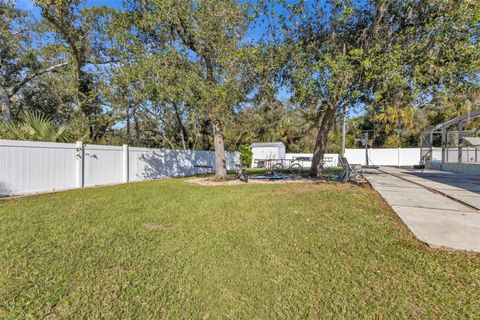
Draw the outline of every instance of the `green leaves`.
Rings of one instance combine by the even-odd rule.
[[[251,149],[249,145],[242,145],[240,148],[239,153],[240,151],[240,158],[242,165],[246,167],[250,167],[252,160],[253,154]]]
[[[36,0],[42,14],[38,22],[28,19],[28,13],[0,1],[1,61],[0,92],[9,106],[13,119],[18,118],[21,110],[38,110],[59,124],[73,122],[89,131],[91,141],[98,141],[116,132],[121,140],[126,129],[111,126],[125,121],[129,113],[134,119],[138,141],[148,135],[148,145],[211,149],[211,120],[222,120],[229,145],[236,147],[256,139],[280,139],[293,148],[311,149],[316,132],[304,132],[331,124],[344,108],[369,108],[367,126],[375,124],[383,133],[391,130],[387,121],[375,121],[375,115],[381,115],[391,108],[398,110],[423,107],[447,110],[429,118],[431,122],[474,106],[467,101],[467,96],[478,91],[480,69],[479,30],[480,5],[479,1],[428,1],[406,0],[381,1],[321,0],[304,1],[266,0],[259,1],[181,0],[126,0],[121,11],[107,7],[96,7],[80,0]],[[61,62],[69,63],[52,72],[43,73],[14,93],[13,89],[25,79]],[[290,124],[270,115],[266,106],[283,109],[281,116],[293,120]],[[327,110],[332,121],[323,122]],[[311,142],[306,146],[302,144],[306,138]],[[282,103],[279,97],[290,101]],[[296,124],[301,130],[292,129]]]
[[[0,126],[0,135],[3,139],[22,140],[42,141],[59,142],[68,142],[72,141],[71,129],[69,125],[63,125],[57,126],[47,117],[35,111],[24,111],[20,113],[19,121],[15,122],[9,122],[3,121]]]
[[[379,113],[375,115],[374,120],[381,124],[385,125],[389,132],[393,131],[396,129],[408,129],[414,126],[415,109],[410,106],[405,107],[387,107],[384,111]]]

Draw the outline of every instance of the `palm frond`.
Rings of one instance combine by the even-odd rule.
[[[68,124],[66,125],[56,126],[51,119],[37,111],[24,111],[19,114],[19,121],[15,122],[2,122],[0,125],[0,134],[1,138],[20,140],[46,141],[55,142],[67,142],[72,140],[71,128]]]

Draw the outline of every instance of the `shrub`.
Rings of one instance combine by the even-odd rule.
[[[242,165],[246,167],[250,167],[253,155],[252,151],[249,145],[242,145],[240,148],[240,158]]]

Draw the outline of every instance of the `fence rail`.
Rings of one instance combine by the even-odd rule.
[[[126,145],[122,146],[110,146],[85,144],[81,142],[73,143],[60,143],[0,140],[0,195],[5,196],[54,191],[119,183],[177,176],[187,176],[211,172],[215,166],[215,156],[213,151],[174,150],[130,147]],[[226,165],[228,170],[233,170],[239,161],[239,152],[226,152]]]

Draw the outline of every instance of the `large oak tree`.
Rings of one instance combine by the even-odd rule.
[[[133,42],[135,48],[131,50],[137,56],[149,58],[144,61],[151,61],[156,58],[163,69],[155,68],[154,79],[160,82],[167,82],[173,77],[168,73],[178,73],[177,78],[183,80],[174,84],[180,90],[172,90],[171,86],[166,85],[157,94],[164,97],[168,94],[175,100],[175,92],[184,94],[184,101],[208,122],[212,126],[215,154],[215,171],[217,179],[226,177],[224,136],[225,122],[234,109],[245,100],[250,88],[248,60],[250,49],[244,42],[250,21],[248,6],[233,0],[225,1],[195,1],[130,1],[127,5],[127,12],[124,17],[125,24],[130,24],[130,33],[135,41],[126,40],[129,45]],[[139,51],[138,46],[145,48]]]
[[[282,44],[290,55],[287,61],[286,76],[294,92],[293,99],[302,107],[312,110],[318,125],[318,131],[311,170],[313,175],[320,175],[323,156],[327,149],[328,135],[334,123],[336,115],[350,106],[361,105],[383,112],[389,108],[405,108],[418,107],[421,99],[452,88],[458,89],[463,83],[478,84],[479,60],[478,40],[480,3],[472,1],[418,1],[374,0],[363,2],[318,0],[306,2],[300,0],[296,5],[288,4],[287,10],[290,14],[283,25],[285,38]],[[463,85],[467,92],[469,86]]]

